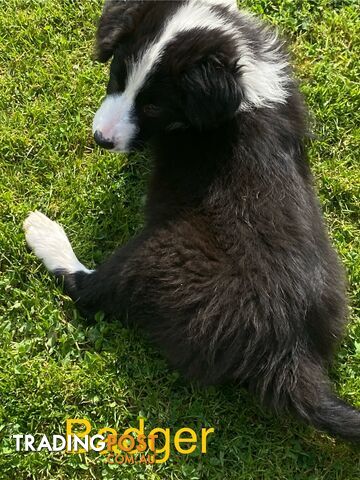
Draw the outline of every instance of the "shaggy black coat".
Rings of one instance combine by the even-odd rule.
[[[129,321],[141,327],[161,349],[171,364],[189,378],[208,384],[233,381],[246,385],[265,404],[280,412],[290,411],[321,429],[348,440],[360,440],[360,413],[342,401],[331,391],[326,369],[344,329],[346,312],[343,272],[326,233],[304,149],[306,132],[304,107],[295,82],[288,84],[289,95],[285,103],[266,108],[236,109],[244,94],[234,81],[234,53],[232,44],[220,31],[204,41],[196,36],[196,46],[191,51],[185,47],[195,39],[185,33],[168,47],[174,54],[152,74],[152,95],[158,91],[174,111],[181,112],[181,122],[187,127],[168,131],[157,118],[147,124],[138,111],[140,125],[139,142],[151,139],[154,167],[147,198],[145,226],[141,234],[123,247],[91,274],[56,272],[64,278],[67,291],[80,307],[88,312],[102,311],[120,316],[126,313]],[[135,49],[144,43],[144,35],[151,41],[176,2],[159,2],[156,9],[151,9],[151,2],[135,2],[130,6],[115,2],[104,11],[98,34],[98,56],[103,62],[114,55],[108,93],[120,88],[126,74],[120,60],[126,49]],[[254,25],[242,28],[252,40],[255,53],[257,36]],[[195,56],[191,63],[193,67],[180,77],[182,65],[190,62],[189,56]],[[137,101],[145,104],[149,95],[144,91]]]

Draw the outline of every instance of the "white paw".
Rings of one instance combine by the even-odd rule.
[[[24,222],[23,226],[27,243],[38,258],[42,260],[48,270],[53,272],[59,269],[65,270],[70,273],[81,271],[89,272],[78,260],[75,255],[68,239],[62,227],[57,223],[51,220],[40,212],[36,211],[29,214]]]

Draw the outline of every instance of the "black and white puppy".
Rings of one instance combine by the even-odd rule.
[[[306,114],[285,53],[274,32],[248,14],[238,11],[231,1],[192,0],[151,2],[111,0],[105,3],[97,34],[97,56],[100,61],[112,60],[106,98],[95,115],[93,129],[96,142],[113,151],[129,151],[148,141],[153,147],[154,166],[148,194],[145,227],[141,234],[119,250],[95,271],[89,271],[77,259],[62,228],[39,212],[31,213],[24,224],[28,244],[51,272],[64,279],[66,290],[83,311],[91,312],[102,311],[120,316],[126,312],[130,321],[143,328],[162,350],[171,363],[188,377],[206,383],[234,381],[245,385],[267,405],[278,411],[290,411],[318,428],[348,440],[360,441],[360,413],[332,393],[326,370],[345,325],[346,307],[342,269],[327,237],[304,150]]]

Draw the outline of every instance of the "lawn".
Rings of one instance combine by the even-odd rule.
[[[187,383],[168,367],[159,354],[142,337],[141,332],[129,331],[100,317],[95,325],[86,324],[44,268],[26,248],[21,224],[29,211],[38,209],[63,224],[81,261],[91,268],[103,259],[118,245],[127,241],[142,226],[142,208],[150,162],[145,152],[129,157],[104,152],[94,146],[91,133],[92,116],[105,92],[107,66],[93,63],[91,56],[95,27],[101,8],[99,0],[2,0],[0,14],[0,411],[0,479],[102,479],[199,480],[360,479],[360,449],[333,439],[287,417],[277,418],[262,409],[247,392],[233,387],[203,389]],[[309,152],[316,185],[333,242],[346,268],[349,280],[350,324],[331,373],[337,392],[360,408],[360,215],[359,114],[359,18],[356,0],[248,0],[241,3],[278,26],[289,40],[297,75],[311,112],[312,129],[315,137]],[[207,454],[173,455],[162,465],[107,465],[99,454],[34,453],[16,452],[12,435],[19,433],[46,434],[64,433],[66,418],[88,418],[95,428],[110,426],[121,430],[137,425],[139,416],[146,417],[146,428],[214,427]]]

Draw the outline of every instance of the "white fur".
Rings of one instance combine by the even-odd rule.
[[[271,107],[278,103],[284,103],[289,95],[287,88],[290,79],[287,72],[288,66],[287,58],[275,46],[278,42],[276,33],[266,27],[251,13],[244,11],[239,11],[239,15],[257,26],[261,32],[262,49],[261,54],[261,59],[257,58],[243,40],[239,46],[241,70],[242,74],[241,82],[244,89],[245,102],[241,106],[241,110],[246,110],[256,107]]]
[[[91,274],[91,270],[86,269],[78,260],[75,255],[68,239],[62,227],[57,223],[51,220],[42,213],[36,211],[29,214],[23,225],[25,232],[26,240],[29,246],[34,252],[37,257],[42,260],[48,270],[53,272],[59,269],[65,270],[70,273],[81,271]]]
[[[121,151],[126,152],[132,139],[136,134],[138,128],[132,118],[132,113],[133,107],[132,100],[126,94],[112,94],[107,96],[94,116],[93,125],[93,134],[96,131],[100,131],[103,137],[115,143],[113,151]]]
[[[244,89],[244,96],[245,100],[240,107],[241,110],[248,110],[254,107],[273,106],[278,103],[284,103],[288,95],[287,86],[289,78],[284,71],[287,67],[287,63],[282,61],[276,62],[271,62],[259,60],[254,60],[244,63],[242,68],[243,76],[242,84]]]
[[[217,6],[226,6],[236,10],[238,9],[236,0],[200,0],[202,1],[205,3],[212,4],[210,5]],[[195,0],[197,1],[199,1],[199,0]]]

